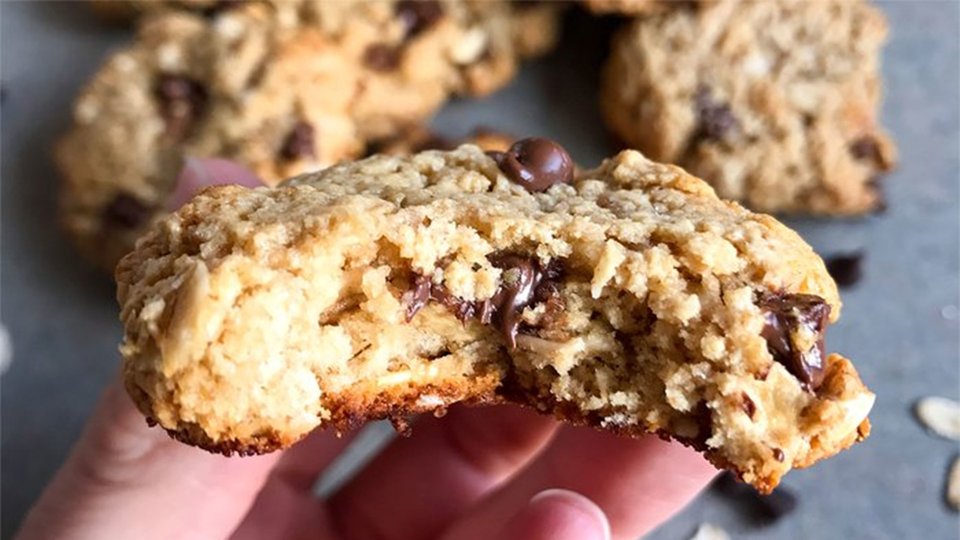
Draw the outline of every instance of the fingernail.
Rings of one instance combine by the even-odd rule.
[[[588,498],[576,492],[569,490],[556,488],[541,491],[532,497],[529,502],[530,505],[541,503],[548,501],[554,504],[561,504],[570,508],[588,517],[597,524],[596,530],[602,531],[601,540],[611,540],[611,531],[609,522],[604,512],[598,505]]]

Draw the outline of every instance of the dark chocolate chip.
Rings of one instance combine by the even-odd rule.
[[[768,294],[761,297],[758,304],[764,312],[765,324],[762,334],[774,359],[783,365],[809,389],[816,389],[822,382],[825,369],[824,362],[823,339],[831,307],[821,297],[807,294]]]
[[[785,459],[785,455],[781,448],[772,448],[772,452],[773,456],[777,461],[782,463]]]
[[[313,157],[315,154],[314,148],[315,134],[314,129],[309,123],[302,121],[298,121],[285,139],[281,148],[280,153],[282,157],[288,160],[293,160],[308,157]]]
[[[375,43],[370,45],[365,49],[363,57],[364,65],[375,71],[385,72],[395,70],[400,64],[402,53],[401,48],[384,43]]]
[[[511,349],[516,348],[516,337],[521,321],[521,313],[524,308],[532,303],[535,295],[535,290],[544,277],[536,261],[529,258],[513,254],[502,254],[491,258],[491,262],[502,270],[501,283],[499,290],[489,301],[484,303],[481,319],[490,319],[495,315],[495,321]]]
[[[741,393],[742,403],[742,408],[749,418],[753,419],[755,415],[756,409],[755,402],[745,393]]]
[[[826,260],[826,268],[839,287],[844,288],[852,286],[859,282],[862,277],[862,272],[861,263],[863,256],[862,252],[858,251],[847,254],[838,255],[831,257]]]
[[[551,140],[542,138],[527,138],[516,142],[505,152],[492,151],[487,154],[494,159],[501,170],[510,180],[523,186],[530,192],[541,192],[558,183],[568,183],[573,180],[574,168],[572,159],[563,147]]]
[[[155,88],[155,94],[160,101],[161,113],[166,124],[167,132],[175,137],[181,137],[187,134],[194,123],[202,114],[205,108],[207,100],[207,92],[201,84],[184,76],[174,75],[162,75]]]
[[[135,229],[145,224],[152,213],[149,207],[136,198],[126,193],[118,193],[110,203],[104,209],[102,213],[102,220],[105,226],[113,228]]]
[[[880,150],[876,140],[868,134],[857,139],[850,144],[849,149],[852,156],[858,160],[869,160],[878,164],[881,160]]]
[[[418,274],[414,276],[414,280],[411,288],[406,294],[403,301],[406,305],[406,318],[408,322],[425,306],[430,299],[431,295],[432,282],[429,277]]]
[[[403,0],[397,3],[395,10],[396,15],[404,25],[405,31],[404,35],[406,39],[414,37],[435,24],[443,16],[443,9],[439,2],[435,0]]]
[[[708,89],[700,88],[694,96],[694,105],[697,116],[698,138],[712,140],[722,140],[732,131],[738,127],[738,122],[729,105],[713,100]]]
[[[562,276],[564,270],[562,262],[554,261],[544,267],[535,259],[511,253],[497,253],[489,257],[492,264],[502,270],[501,282],[496,293],[489,299],[482,301],[467,301],[453,295],[442,285],[433,284],[427,276],[415,275],[409,289],[403,296],[408,322],[430,301],[435,301],[443,305],[462,321],[476,319],[483,324],[495,324],[501,332],[510,349],[516,348],[516,338],[521,326],[521,312],[528,306],[544,302],[546,306],[547,319],[554,318],[563,307],[559,295],[559,286],[557,282]]]
[[[797,497],[786,488],[781,486],[768,495],[762,495],[748,485],[737,480],[734,474],[726,472],[718,476],[711,486],[711,489],[733,503],[737,510],[745,516],[748,522],[756,526],[766,526],[771,525],[795,510],[798,505]]]

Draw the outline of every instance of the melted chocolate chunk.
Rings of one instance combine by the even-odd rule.
[[[758,305],[763,309],[766,323],[762,333],[775,360],[783,365],[809,389],[816,389],[822,382],[824,375],[824,351],[823,338],[831,307],[819,296],[804,294],[770,294],[761,297]]]
[[[201,116],[206,106],[207,98],[207,92],[201,84],[184,76],[174,75],[165,75],[160,78],[155,88],[155,95],[160,101],[161,113],[166,124],[167,132],[173,136],[178,138],[187,134],[196,120]]]
[[[414,37],[435,24],[443,16],[443,10],[441,5],[435,0],[403,0],[397,3],[395,10],[396,15],[404,25],[405,31],[404,37],[407,39]]]
[[[402,54],[402,49],[385,43],[375,43],[370,45],[364,50],[363,61],[366,66],[375,71],[383,72],[395,70],[399,66]]]
[[[295,125],[284,141],[280,151],[281,156],[288,160],[293,160],[308,157],[312,157],[315,155],[314,146],[315,132],[313,127],[309,123],[302,121],[298,121]]]
[[[752,524],[756,526],[769,526],[795,510],[798,505],[797,497],[786,488],[781,486],[768,495],[762,495],[749,486],[737,480],[734,474],[725,472],[716,479],[710,487],[713,491],[722,495],[734,505],[741,514]]]
[[[694,95],[694,106],[696,111],[698,123],[698,138],[712,140],[722,140],[733,130],[737,128],[738,122],[730,107],[726,104],[714,101],[706,88],[702,88]]]
[[[858,251],[853,253],[838,255],[834,256],[826,260],[826,268],[839,287],[844,288],[852,286],[859,282],[862,277],[861,263],[863,256],[862,252]]]
[[[102,220],[105,226],[113,228],[135,229],[146,223],[152,213],[150,209],[138,199],[126,193],[119,193],[114,198],[104,209],[102,213]]]
[[[545,138],[527,138],[516,142],[505,152],[493,151],[486,153],[494,159],[501,170],[510,180],[525,187],[529,192],[541,192],[556,184],[572,182],[574,171],[573,161],[565,149],[555,142]]]
[[[499,288],[490,299],[482,301],[467,301],[453,295],[442,285],[433,284],[428,276],[415,275],[410,288],[404,296],[407,320],[411,320],[430,300],[435,301],[443,305],[462,321],[476,319],[483,324],[493,324],[500,330],[510,349],[516,348],[516,337],[522,324],[521,315],[524,308],[543,302],[547,303],[548,311],[563,309],[559,297],[559,285],[555,282],[562,277],[563,264],[556,260],[545,266],[535,259],[512,253],[498,253],[489,257],[492,264],[503,271]]]

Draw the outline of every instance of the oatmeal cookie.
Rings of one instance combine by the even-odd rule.
[[[807,466],[866,437],[873,398],[846,357],[824,353],[823,334],[841,313],[837,290],[821,260],[799,236],[772,218],[718,199],[711,187],[674,166],[654,163],[635,151],[624,151],[594,169],[575,174],[572,160],[558,144],[542,139],[524,139],[505,152],[485,153],[474,145],[407,156],[379,155],[292,179],[275,188],[213,187],[158,223],[117,266],[118,296],[122,308],[124,377],[128,391],[147,418],[184,442],[222,453],[259,453],[286,447],[319,426],[347,430],[364,420],[440,410],[453,403],[514,402],[563,419],[629,435],[654,433],[690,444],[762,491],[770,491],[790,468]]]

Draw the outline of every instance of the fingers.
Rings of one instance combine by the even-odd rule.
[[[232,531],[247,511],[278,457],[274,455],[249,458],[224,458],[173,441],[160,430],[149,428],[118,383],[113,383],[106,391],[92,418],[70,456],[27,517],[20,532],[20,539],[68,538],[72,539],[135,538],[148,540],[185,537],[206,538],[224,538]]]
[[[351,441],[352,436],[337,437],[332,431],[318,430],[284,453],[258,496],[253,506],[232,537],[236,540],[267,538],[281,538],[293,540],[300,538],[333,538],[324,508],[320,501],[312,495],[312,489],[319,475]]]
[[[559,489],[553,489],[540,492],[510,518],[495,537],[504,540],[610,540],[610,528],[606,517],[601,509],[594,503],[582,495],[571,491]],[[475,531],[468,530],[461,533],[467,536],[445,537],[451,540],[485,540],[489,536],[478,536]]]
[[[169,210],[175,210],[184,204],[198,192],[204,188],[212,185],[235,184],[250,187],[256,187],[264,185],[260,179],[250,170],[235,162],[217,158],[197,158],[187,157],[184,161],[183,169],[177,179],[170,201]]]
[[[488,495],[471,515],[459,521],[449,532],[451,538],[458,538],[469,533],[484,537],[495,537],[498,524],[503,523],[538,492],[551,488],[564,488],[580,493],[596,503],[608,517],[614,539],[632,539],[643,535],[678,511],[702,489],[717,471],[697,453],[678,444],[665,442],[651,436],[638,439],[630,439],[591,429],[566,427],[561,430],[540,457],[498,490]]]
[[[443,419],[426,418],[416,424],[412,438],[396,440],[355,478],[329,500],[330,512],[346,538],[432,538],[486,493],[528,462],[543,448],[556,428],[554,420],[514,406],[498,406],[481,409],[455,406]]]

